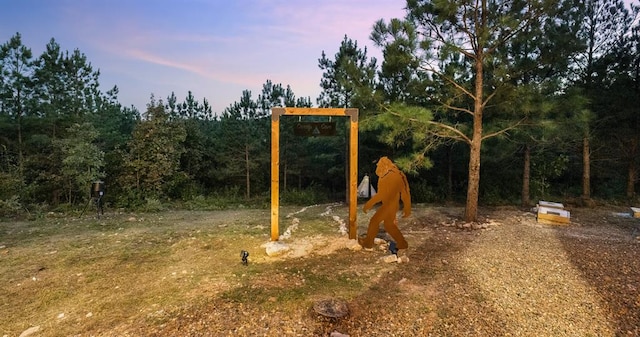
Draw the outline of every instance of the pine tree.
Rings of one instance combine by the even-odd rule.
[[[88,196],[87,193],[92,182],[104,178],[104,153],[98,147],[95,142],[99,134],[90,122],[72,125],[67,131],[68,137],[60,140],[56,140],[56,145],[61,148],[62,158],[62,163],[61,180],[63,181],[67,202],[71,204],[78,200],[78,196]]]
[[[8,133],[4,135],[3,143],[5,141],[13,154],[17,152],[18,178],[22,181],[24,174],[25,159],[24,138],[25,118],[29,111],[29,105],[32,98],[33,90],[32,81],[33,71],[33,62],[31,49],[23,45],[20,33],[16,33],[8,42],[0,46],[0,114],[9,121]],[[11,139],[16,139],[15,144]]]
[[[218,152],[221,167],[220,174],[233,180],[243,179],[245,188],[245,198],[249,199],[252,195],[252,181],[259,181],[255,175],[262,163],[268,162],[268,142],[269,136],[268,111],[261,110],[252,97],[251,91],[244,90],[239,102],[235,102],[225,109],[220,118],[221,131]]]
[[[164,186],[179,170],[179,160],[183,150],[183,145],[186,135],[184,127],[180,122],[172,122],[161,101],[156,102],[155,98],[152,96],[144,117],[135,128],[130,142],[127,163],[128,169],[124,178],[130,182],[135,192],[146,197],[161,198],[165,196]]]
[[[572,65],[575,71],[575,81],[584,91],[587,98],[594,102],[601,93],[608,78],[606,71],[598,73],[597,69],[599,61],[606,60],[614,50],[616,45],[624,35],[630,33],[634,18],[629,13],[623,0],[586,0],[583,5],[582,27],[577,36],[585,43],[585,50],[577,57]],[[592,142],[595,131],[594,123],[598,118],[596,108],[592,103],[589,109],[582,111],[576,117],[576,125],[582,135],[581,149],[582,155],[582,201],[591,205],[591,172]]]
[[[487,123],[486,119],[492,117],[489,105],[505,86],[509,79],[511,68],[509,63],[501,62],[501,49],[510,41],[519,38],[528,27],[539,24],[541,19],[549,9],[544,1],[512,2],[495,2],[484,0],[470,2],[462,0],[438,1],[408,0],[407,5],[407,23],[414,26],[421,40],[408,45],[421,47],[411,51],[412,57],[420,63],[420,69],[434,75],[435,89],[447,95],[436,95],[438,106],[433,115],[434,121],[430,122],[428,114],[419,108],[409,112],[398,105],[389,112],[408,123],[415,121],[433,128],[430,133],[436,136],[461,141],[469,145],[469,155],[467,197],[464,220],[477,221],[480,175],[481,151],[483,140],[505,133],[517,124]],[[393,40],[394,23],[379,32],[378,41]],[[412,119],[411,113],[422,115],[419,119]],[[418,159],[425,157],[418,153]],[[404,30],[410,33],[413,28]],[[416,141],[425,141],[427,137]],[[375,27],[384,28],[383,24]]]
[[[339,107],[364,109],[371,106],[373,95],[376,66],[376,59],[367,57],[367,48],[359,49],[357,42],[350,39],[345,35],[340,47],[333,60],[328,59],[324,51],[320,59],[318,60],[320,69],[324,71],[320,85],[323,90],[317,100],[317,104],[321,107]]]

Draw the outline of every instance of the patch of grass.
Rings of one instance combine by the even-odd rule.
[[[296,310],[307,303],[312,298],[335,296],[349,298],[360,292],[363,288],[363,280],[350,272],[344,272],[341,267],[335,268],[335,272],[331,267],[332,259],[325,257],[313,257],[301,261],[291,260],[276,264],[271,268],[258,267],[253,269],[249,268],[242,275],[241,286],[230,289],[222,294],[221,298],[227,301],[237,303],[250,303],[261,307],[266,310],[276,309],[283,310]]]
[[[2,222],[0,228],[0,299],[0,311],[0,335],[16,336],[31,326],[41,325],[39,336],[96,335],[138,322],[162,321],[161,312],[169,312],[206,299],[256,304],[262,307],[294,311],[315,298],[327,296],[352,297],[368,287],[369,277],[361,277],[355,273],[350,255],[336,254],[280,261],[266,258],[262,244],[269,240],[270,212],[265,209],[230,209],[214,212],[182,211],[165,211],[158,213],[107,213],[99,219],[92,215],[70,217],[58,215],[45,217],[32,221]],[[330,216],[337,214],[346,219],[348,210],[344,206],[336,208],[331,215],[319,215],[326,210],[324,205],[312,207],[293,216],[301,219],[296,238],[337,232],[337,225]],[[282,206],[280,227],[283,232],[293,218],[285,215],[302,210],[294,206]],[[249,266],[241,265],[240,250],[249,250]]]
[[[290,189],[281,192],[281,201],[283,204],[294,205],[309,205],[328,202],[329,198],[327,193],[318,188],[314,187],[307,189]]]
[[[204,220],[182,213],[175,214],[145,215],[146,216],[118,215],[106,216],[99,220],[93,218],[77,219],[70,218],[4,223],[0,235],[0,257],[2,257],[0,287],[3,293],[2,314],[0,318],[1,334],[18,335],[31,325],[42,325],[41,336],[73,335],[91,326],[98,330],[111,328],[113,324],[120,324],[156,308],[174,307],[203,292],[203,288],[225,283],[233,271],[224,267],[241,262],[235,251],[227,251],[234,240],[224,235],[218,235],[216,225],[223,219]]]

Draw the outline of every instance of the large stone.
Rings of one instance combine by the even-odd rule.
[[[398,262],[398,258],[397,255],[393,254],[389,255],[387,255],[381,258],[382,261],[386,263],[389,263]]]
[[[23,331],[19,336],[20,337],[26,337],[38,332],[40,330],[40,326],[33,326],[35,327],[31,327]]]
[[[282,242],[278,241],[271,241],[262,246],[264,246],[266,250],[266,254],[271,257],[276,256],[282,255],[290,250],[290,247],[286,244]]]
[[[359,244],[357,240],[353,239],[350,239],[346,242],[345,247],[348,249],[352,251],[358,251],[362,250],[362,246]]]
[[[349,309],[346,301],[340,299],[330,298],[316,301],[313,306],[314,311],[319,314],[326,317],[335,318],[340,318],[345,316],[349,314]]]

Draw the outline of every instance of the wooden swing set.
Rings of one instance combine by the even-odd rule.
[[[349,150],[349,177],[348,181],[349,225],[349,239],[356,239],[357,233],[357,185],[358,163],[358,109],[354,108],[272,108],[271,139],[271,241],[277,241],[279,237],[279,168],[280,116],[346,116],[350,117]]]

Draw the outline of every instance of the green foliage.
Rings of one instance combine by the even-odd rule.
[[[435,185],[423,180],[411,180],[410,183],[410,189],[412,201],[414,203],[440,203],[444,201],[446,197],[445,192],[440,190],[444,185],[435,184]]]
[[[406,150],[403,154],[395,159],[396,164],[405,171],[412,173],[416,173],[421,169],[427,169],[431,167],[432,163],[427,156],[428,152],[436,147],[439,143],[439,138],[435,137],[432,122],[432,113],[427,109],[416,106],[407,106],[401,103],[395,103],[387,107],[380,112],[365,119],[362,123],[363,130],[373,130],[377,131],[379,141],[393,148]]]
[[[156,198],[150,197],[145,199],[145,203],[142,206],[140,210],[146,212],[156,212],[163,211],[167,209],[166,205],[160,200]]]
[[[317,63],[322,71],[320,107],[356,107],[360,109],[359,172],[372,174],[377,158],[387,154],[409,175],[415,202],[461,201],[467,191],[469,160],[478,147],[482,148],[480,200],[484,204],[509,203],[520,198],[523,148],[531,150],[531,193],[534,198],[580,195],[583,139],[590,142],[592,190],[597,197],[637,199],[640,167],[640,91],[638,10],[627,8],[622,0],[493,2],[444,1],[412,1],[407,2],[406,18],[375,22],[370,36],[385,57],[380,64],[367,56],[367,51],[345,35],[332,59],[323,52]],[[27,208],[36,217],[48,208],[75,212],[86,196],[90,180],[104,178],[109,190],[104,199],[114,207],[146,211],[179,205],[192,209],[215,209],[245,206],[262,207],[269,204],[270,172],[270,109],[277,106],[312,107],[311,97],[296,97],[290,87],[267,80],[257,98],[247,90],[225,110],[215,115],[206,99],[198,101],[190,91],[181,103],[173,92],[164,104],[153,99],[142,117],[136,109],[124,107],[118,102],[118,87],[101,94],[98,83],[99,74],[80,50],[66,51],[52,38],[41,55],[35,58],[18,33],[0,47],[0,199],[6,215]],[[344,197],[345,186],[347,118],[335,118],[339,129],[336,137],[296,137],[290,132],[299,118],[281,117],[280,160],[283,203],[312,204]],[[470,147],[478,129],[473,120],[479,110],[482,116],[480,139],[482,146]],[[478,13],[485,14],[481,26],[472,21]],[[300,119],[327,121],[324,117],[304,117]],[[483,76],[475,76],[481,64]]]
[[[163,188],[165,192],[166,196],[172,200],[188,200],[204,193],[203,189],[197,184],[197,182],[184,172],[177,172],[177,173],[169,177]]]
[[[186,132],[183,123],[170,120],[161,101],[156,103],[153,97],[147,108],[146,118],[138,123],[135,128],[129,146],[129,152],[125,163],[126,169],[124,179],[130,182],[131,188],[142,194],[160,198],[165,196],[164,184],[178,173],[180,156],[184,150],[183,143],[186,137]]]
[[[143,205],[145,201],[144,196],[139,193],[135,190],[131,189],[124,189],[119,191],[114,195],[110,195],[113,193],[107,193],[107,199],[110,200],[114,208],[129,210],[135,210],[139,209]]]
[[[251,91],[245,90],[242,95],[240,102],[237,102],[226,109],[220,119],[220,146],[217,153],[220,166],[220,172],[237,184],[244,182],[245,192],[245,198],[249,200],[252,196],[251,190],[254,183],[265,183],[259,169],[270,161],[268,142],[270,137],[268,111],[263,109],[252,98]]]
[[[198,211],[211,210],[225,209],[226,203],[219,203],[224,199],[216,198],[208,198],[203,195],[197,195],[185,201],[183,207],[189,210],[194,210]]]
[[[423,106],[427,105],[430,82],[428,75],[420,65],[420,58],[413,56],[419,53],[420,46],[419,33],[415,24],[409,20],[391,19],[387,25],[383,20],[378,20],[374,25],[371,38],[377,46],[381,47],[385,56],[382,62],[377,86],[384,94],[384,102],[397,102],[406,104]]]
[[[77,200],[76,196],[88,196],[87,192],[92,182],[105,178],[102,170],[104,166],[104,154],[94,143],[99,134],[91,124],[87,122],[82,124],[74,124],[67,130],[68,138],[61,139],[54,142],[56,146],[60,147],[62,156],[62,163],[61,178],[64,182],[66,188],[67,202],[72,203]]]
[[[14,197],[18,197],[20,192],[23,188],[23,183],[17,171],[12,171],[4,172],[0,171],[0,199],[9,199]]]
[[[17,195],[14,195],[7,199],[0,199],[0,218],[8,218],[15,217],[24,213],[21,203]]]
[[[314,185],[312,185],[307,188],[303,189],[289,189],[281,192],[280,196],[281,198],[280,200],[282,204],[293,205],[312,205],[316,204],[325,203],[330,200],[326,192],[324,192],[322,187]]]
[[[140,117],[138,111],[134,108],[123,107],[118,101],[119,88],[115,86],[107,92],[104,96],[99,99],[98,110],[96,113],[90,115],[88,119],[91,121],[94,127],[98,132],[99,136],[97,137],[96,142],[101,150],[107,153],[115,150],[124,148],[132,136],[132,132]]]
[[[334,56],[334,60],[330,60],[323,50],[322,57],[318,60],[320,69],[324,71],[320,85],[323,90],[317,100],[319,106],[324,107],[353,107],[365,109],[375,103],[374,92],[374,83],[376,67],[376,58],[369,59],[367,55],[367,48],[359,49],[357,42],[350,39],[345,35],[338,51]]]
[[[31,74],[33,70],[33,62],[31,50],[22,44],[20,33],[16,33],[7,43],[0,45],[0,114],[10,122],[9,127],[2,127],[8,132],[4,134],[3,145],[5,150],[10,149],[14,161],[17,162],[18,172],[21,178],[24,174],[25,150],[24,138],[25,120],[29,113],[28,109],[33,89]]]
[[[243,194],[239,186],[231,186],[217,191],[215,191],[207,195],[198,195],[184,201],[180,206],[187,209],[200,211],[215,210],[250,207],[257,208],[266,208],[270,205],[269,200],[262,196],[255,196],[248,201]]]
[[[547,198],[552,190],[552,186],[551,183],[556,179],[565,173],[568,168],[569,158],[563,154],[556,154],[555,156],[551,153],[541,153],[542,158],[539,160],[533,161],[532,166],[532,189],[534,195],[543,199]]]

